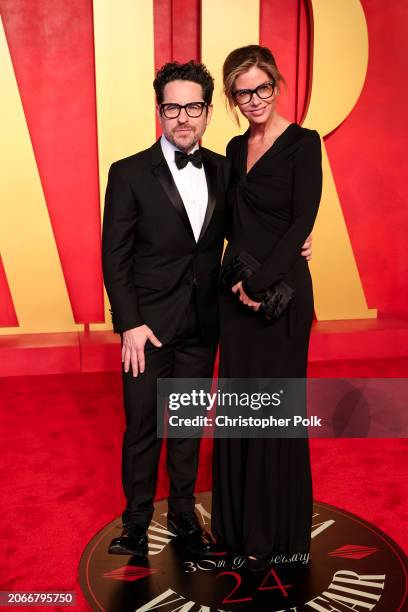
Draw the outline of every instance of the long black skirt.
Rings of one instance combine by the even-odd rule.
[[[304,553],[309,551],[313,500],[308,439],[234,439],[220,438],[214,440],[213,475],[212,530],[217,539],[230,548],[243,554],[262,557],[277,553]],[[302,274],[300,278],[293,279],[297,292],[295,306],[284,312],[278,320],[271,323],[240,303],[233,294],[222,294],[220,300],[221,328],[219,378],[267,378],[306,377],[308,347],[313,314],[313,296],[310,274]]]

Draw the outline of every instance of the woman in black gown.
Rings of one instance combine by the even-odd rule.
[[[315,221],[321,194],[321,145],[318,133],[290,122],[276,112],[275,104],[282,78],[270,50],[252,45],[231,52],[224,64],[224,86],[227,99],[233,109],[237,106],[249,122],[249,129],[244,135],[233,138],[227,146],[227,157],[233,166],[230,193],[232,223],[228,245],[224,256],[223,269],[234,256],[245,251],[261,263],[253,276],[221,294],[220,378],[247,378],[306,377],[309,338],[314,310],[312,284],[307,262],[301,255],[301,248]],[[248,564],[254,569],[264,568],[267,559],[276,553],[304,553],[309,551],[312,508],[312,488],[308,439],[215,439],[214,446],[212,525],[214,534],[223,544],[248,556]],[[295,307],[288,307],[276,321],[268,321],[257,311],[265,291],[281,279],[295,290]]]

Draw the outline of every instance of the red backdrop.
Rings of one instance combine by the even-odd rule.
[[[100,255],[100,228],[92,9],[92,0],[0,0],[0,10],[58,249],[76,322],[95,322],[103,319],[103,300]],[[405,151],[408,128],[405,116],[407,85],[405,78],[408,53],[408,6],[405,0],[394,0],[385,4],[382,0],[362,0],[369,31],[369,62],[366,82],[358,103],[342,125],[325,139],[332,168],[368,303],[382,312],[407,310],[408,297],[407,268],[405,252],[408,210],[405,202],[407,166]],[[261,0],[260,41],[272,49],[288,83],[287,108],[290,119],[301,121],[307,99],[310,34],[307,5],[301,0]],[[155,0],[154,13],[156,67],[171,59],[184,60],[200,57],[200,2],[196,0]],[[0,261],[0,326],[16,324],[15,312],[3,267]],[[338,88],[347,87],[347,83],[338,83]]]

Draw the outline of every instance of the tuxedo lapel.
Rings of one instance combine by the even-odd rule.
[[[159,140],[151,147],[152,157],[153,173],[157,180],[158,180],[171,203],[174,207],[191,236],[195,242],[194,234],[184,204],[167,163],[164,157]],[[206,178],[208,193],[208,199],[206,212],[198,241],[204,236],[212,217],[216,204],[217,182],[217,166],[207,154],[206,149],[202,149],[203,159],[203,164]]]
[[[185,208],[181,197],[179,193],[167,163],[163,155],[159,139],[152,147],[153,174],[159,182],[171,203],[179,215],[182,221],[194,240],[195,240],[193,231]]]
[[[203,159],[203,164],[206,177],[208,193],[208,201],[205,215],[199,238],[199,241],[204,236],[212,217],[216,205],[217,183],[217,166],[206,153],[206,149],[202,149]]]

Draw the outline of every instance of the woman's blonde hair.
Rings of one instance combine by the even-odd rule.
[[[257,45],[249,45],[234,50],[228,55],[224,62],[223,69],[223,80],[224,92],[227,104],[235,120],[239,124],[239,118],[236,109],[236,104],[233,97],[233,93],[235,88],[235,81],[238,76],[247,71],[254,66],[266,72],[274,82],[279,92],[281,82],[285,82],[283,77],[278,69],[274,56],[268,48]]]

